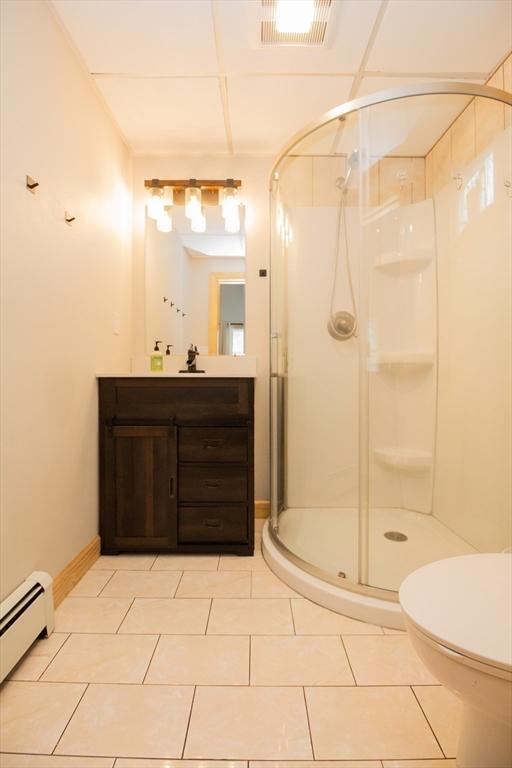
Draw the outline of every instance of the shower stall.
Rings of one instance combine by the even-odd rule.
[[[274,571],[299,592],[321,604],[360,619],[397,628],[402,626],[396,591],[407,574],[428,562],[467,553],[503,551],[512,545],[512,94],[491,87],[449,82],[407,86],[367,96],[334,109],[291,140],[276,162],[271,177],[271,516],[263,536],[263,554]]]

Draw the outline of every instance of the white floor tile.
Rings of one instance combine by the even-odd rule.
[[[117,756],[122,757],[181,757],[193,694],[193,687],[126,685],[90,685],[58,745],[56,754]]]
[[[77,634],[71,636],[46,670],[42,679],[46,681],[61,682],[110,683],[142,683],[158,639],[155,635],[135,635]]]
[[[251,685],[285,686],[324,685],[355,685],[354,680],[340,636],[306,637],[293,636],[287,637],[274,637],[252,637],[251,642]]]
[[[135,599],[120,628],[118,633],[149,634],[205,634],[210,608],[211,599]]]
[[[2,686],[0,694],[0,726],[2,750],[6,752],[35,753],[51,753],[85,690],[86,685],[9,681]]]
[[[262,759],[284,758],[295,759],[313,759],[306,713],[302,688],[199,687],[196,692],[184,756],[188,758],[205,758]]]
[[[278,634],[293,634],[293,625],[289,601],[282,599],[214,599],[208,625],[208,634],[226,635],[255,634],[269,635]]]
[[[319,759],[402,759],[444,757],[410,688],[406,687],[361,687],[329,688],[306,688],[306,697],[315,756]]]
[[[247,685],[249,681],[249,637],[202,635],[188,635],[172,636],[166,635],[161,637],[145,680],[145,684],[200,685]]]

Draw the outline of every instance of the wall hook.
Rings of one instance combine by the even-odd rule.
[[[175,306],[174,301],[173,303],[171,300],[170,305],[171,308]]]
[[[186,313],[184,312],[182,312],[182,316],[185,317],[186,315]]]
[[[512,182],[509,178],[504,180],[504,185],[507,191],[507,196],[512,199]]]
[[[163,302],[166,303],[168,300],[168,298],[164,296],[163,298]]]
[[[76,219],[77,218],[67,211],[65,211],[65,222],[69,225],[71,225]]]
[[[179,309],[181,308],[178,308],[176,310],[178,314],[181,310]]]
[[[461,174],[455,174],[452,178],[456,183],[456,190],[460,190],[463,184],[463,178]]]
[[[39,183],[35,179],[28,175],[26,175],[26,183],[25,185],[28,190],[34,194],[36,189],[39,185]]]

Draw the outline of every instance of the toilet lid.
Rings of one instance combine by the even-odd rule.
[[[408,576],[400,586],[399,597],[402,609],[409,619],[425,634],[446,647],[471,658],[508,671],[512,669],[512,553],[466,555],[434,562],[422,567]]]

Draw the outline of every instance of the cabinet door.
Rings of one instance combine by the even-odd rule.
[[[115,547],[131,549],[175,548],[177,540],[176,463],[176,428],[163,426],[116,426],[112,430],[115,488],[115,516],[114,537]]]

